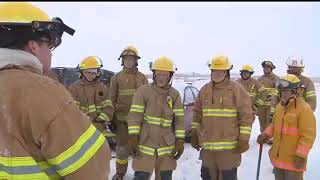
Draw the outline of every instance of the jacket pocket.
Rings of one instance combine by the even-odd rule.
[[[143,124],[141,130],[141,132],[139,136],[139,144],[145,144],[147,142],[149,135],[150,130],[150,126],[147,124]]]
[[[167,145],[169,146],[175,144],[175,137],[173,133],[171,132],[169,133],[167,133],[163,136]]]

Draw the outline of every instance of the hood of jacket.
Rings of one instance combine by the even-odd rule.
[[[39,60],[33,55],[25,51],[12,49],[4,48],[0,48],[0,69],[2,69],[8,66],[25,66],[33,68],[41,73],[43,73],[43,67]]]

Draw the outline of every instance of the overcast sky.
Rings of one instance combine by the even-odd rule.
[[[104,68],[113,71],[121,70],[120,62],[117,60],[124,47],[129,44],[137,45],[141,58],[139,65],[141,71],[149,74],[148,61],[154,61],[157,57],[165,55],[171,57],[175,62],[180,73],[188,73],[195,72],[205,74],[209,73],[209,69],[204,64],[218,54],[226,54],[234,65],[233,73],[237,73],[242,65],[249,63],[255,67],[255,75],[262,74],[261,61],[268,58],[274,61],[276,68],[275,72],[283,76],[286,72],[286,58],[291,55],[300,55],[304,57],[306,66],[305,75],[320,76],[319,66],[320,40],[320,2],[296,2],[292,3],[286,2],[258,2],[254,3],[242,2],[129,2],[33,2],[45,10],[51,17],[58,16],[62,18],[65,23],[76,29],[75,36],[64,35],[62,45],[54,51],[53,66],[62,66],[75,67],[85,57],[91,55],[99,56],[104,61]]]

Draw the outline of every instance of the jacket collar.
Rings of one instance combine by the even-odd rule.
[[[43,73],[43,69],[42,65],[38,59],[33,55],[25,51],[19,50],[10,49],[6,48],[0,48],[0,69],[3,69],[15,67],[22,67],[31,71],[41,74]]]
[[[168,94],[171,88],[170,84],[169,84],[164,87],[163,88],[158,86],[154,83],[151,83],[152,88],[156,90],[155,91],[161,94],[169,95]]]
[[[131,68],[133,69],[128,69],[124,67],[123,66],[123,71],[126,73],[132,74],[136,74],[138,72],[138,68],[137,67]]]

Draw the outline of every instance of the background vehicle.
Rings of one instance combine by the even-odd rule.
[[[67,87],[79,79],[80,74],[78,69],[71,67],[53,67],[52,70],[54,74],[55,74],[59,81]],[[111,78],[115,73],[114,72],[103,69],[101,69],[101,75],[99,79],[99,80],[108,86],[109,86]]]

